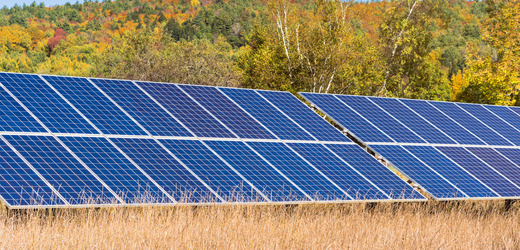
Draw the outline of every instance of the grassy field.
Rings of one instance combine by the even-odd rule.
[[[477,202],[447,203],[389,203],[372,206],[364,204],[277,206],[252,206],[162,207],[56,210],[39,210],[16,212],[4,210],[0,211],[0,248],[107,248],[111,249],[132,248],[228,248],[239,249],[262,248],[266,249],[301,248],[357,248],[371,249],[396,248],[500,248],[507,249],[520,248],[520,207],[515,203],[507,212],[503,202]]]

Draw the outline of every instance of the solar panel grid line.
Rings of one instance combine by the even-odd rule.
[[[434,149],[445,157],[460,168],[466,172],[467,174],[471,176],[481,184],[488,188],[490,190],[494,193],[500,197],[501,197],[501,195],[490,187],[476,176],[469,171],[454,160],[448,156],[443,152],[436,147],[433,147]]]
[[[306,129],[298,123],[288,115],[275,105],[268,99],[262,95],[260,94],[258,90],[255,90],[255,94],[256,93],[267,102],[282,114],[288,119],[293,122],[297,126],[304,131],[316,141],[320,141],[317,138]]]
[[[175,116],[165,107],[151,95],[138,84],[137,83],[136,81],[130,81],[139,89],[149,98],[156,104],[166,113],[176,121],[186,130],[190,133],[193,137],[198,138],[196,134],[188,127]]]
[[[287,144],[289,143],[284,143],[284,145],[288,148],[295,154],[299,157],[305,162],[309,165],[317,172],[321,175],[327,180],[331,183],[337,188],[343,192],[347,197],[353,200],[356,200],[352,196],[348,194],[348,192],[342,188],[325,174],[320,170],[313,164],[306,159],[299,153],[291,147]]]
[[[520,186],[515,183],[510,179],[502,173],[488,163],[478,156],[473,152],[464,148],[467,151],[476,158],[482,162],[495,172],[497,173],[512,184],[520,190]],[[515,198],[519,198],[520,196],[519,196]]]
[[[7,145],[8,145],[11,150],[14,151],[17,156],[35,173],[52,191],[65,205],[70,206],[71,204],[54,188],[46,178],[44,178],[42,174],[37,171],[34,167],[11,143],[2,136],[0,136],[0,139]],[[10,204],[6,202],[5,204]]]
[[[439,172],[432,168],[426,163],[421,159],[411,152],[404,147],[400,146],[402,149],[421,163],[448,183],[455,189],[468,198],[470,197],[458,187],[445,177],[439,173]],[[427,189],[417,181],[413,178],[412,178],[404,171],[400,170],[399,165],[397,164],[392,164],[385,156],[381,155],[380,155],[385,161],[391,164],[397,169],[399,170],[399,172],[411,180],[417,185],[424,191],[430,195],[431,197],[435,197],[439,200],[451,200],[454,198],[439,198],[434,195]],[[371,148],[374,152],[378,151]]]
[[[398,142],[389,135],[374,124],[369,120],[367,119],[362,115],[354,109],[352,108],[340,99],[335,95],[333,96],[338,100],[344,105],[351,111],[352,111],[362,118],[368,123],[378,130],[381,133],[386,136],[395,143],[397,143]],[[342,123],[337,123],[341,125],[340,126],[344,127],[344,129],[348,131],[348,128],[347,128],[340,124]],[[367,144],[372,142],[365,142]],[[330,115],[329,118],[333,119]],[[362,141],[363,143],[363,140],[359,140]]]
[[[437,107],[429,102],[425,102],[427,103],[432,107],[438,111],[443,114],[447,117],[452,121],[461,127],[472,135],[478,139],[486,145],[490,145],[487,142],[475,134],[470,130],[461,124]]]
[[[402,102],[400,98],[396,98],[397,101],[404,105],[407,109],[411,111],[420,117],[430,125],[439,131],[451,140],[457,144],[461,144],[459,142],[446,133],[441,129],[427,119],[425,117],[414,110],[412,109],[403,102]]]
[[[119,202],[125,203],[122,198],[117,195],[106,183],[102,181],[100,177],[93,172],[79,157],[56,136],[51,131],[39,118],[35,116],[33,112],[30,110],[4,86],[2,84],[2,86],[31,116],[33,116],[40,125],[47,130],[50,135],[55,138],[58,143],[71,154],[74,158],[96,178]],[[44,82],[48,83],[44,80]]]
[[[478,118],[474,115],[463,108],[460,104],[456,103],[454,103],[454,104],[468,114],[482,124],[486,127],[493,131],[494,132],[508,142],[512,145],[516,145],[506,137],[503,135],[499,133],[494,129],[488,125],[484,122],[483,122]]]
[[[520,129],[514,126],[508,121],[507,121],[503,118],[488,108],[487,105],[481,105],[482,107],[497,117],[502,121],[507,124],[518,132],[520,132]],[[513,145],[519,146],[520,146],[520,145],[515,144]],[[511,110],[508,106],[507,108],[510,110]],[[520,119],[520,114],[519,117]]]
[[[139,127],[150,137],[154,139],[156,143],[157,143],[165,150],[171,155],[173,156],[173,153],[170,151],[157,139],[143,126],[125,110],[101,89],[92,81],[88,79],[90,83],[94,85],[103,95],[112,102],[127,116]],[[162,187],[152,178],[136,163],[113,142],[109,140],[111,144],[115,147],[143,173],[150,180],[159,188],[160,188],[162,192],[166,194],[172,201],[177,202],[171,195],[166,192],[163,187]],[[223,200],[219,195],[208,186],[205,186],[210,189],[217,197]],[[194,172],[190,171],[194,176],[198,177]],[[198,180],[205,184],[199,177]],[[184,163],[183,166],[189,169]],[[175,159],[180,162],[180,159]],[[191,133],[190,129],[187,131]],[[182,124],[181,122],[178,123]]]
[[[393,115],[383,108],[378,104],[374,102],[371,98],[366,97],[364,98],[368,100],[372,103],[396,121],[404,127],[410,131],[415,135],[422,140],[427,143],[429,143],[429,142],[413,130],[411,129],[405,124],[395,117]]]

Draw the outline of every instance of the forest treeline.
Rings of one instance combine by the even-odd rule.
[[[101,77],[283,90],[294,92],[304,91],[442,100],[508,105],[520,105],[519,81],[520,51],[520,0],[506,0],[464,1],[460,0],[399,0],[368,2],[357,2],[322,0],[226,0],[130,0],[98,1],[86,0],[83,2],[52,7],[36,4],[0,8],[0,71]]]

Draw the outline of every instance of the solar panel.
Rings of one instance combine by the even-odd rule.
[[[179,85],[179,87],[187,93],[201,105],[210,112],[218,119],[241,138],[268,139],[275,139],[274,136],[229,99],[216,88],[203,86],[189,85]]]
[[[0,73],[0,139],[0,200],[11,208],[37,207],[96,206],[143,204],[173,205],[177,204],[240,203],[281,203],[404,200],[424,201],[425,198],[294,96],[287,92],[250,90],[231,88],[74,77],[48,76],[25,74]]]
[[[502,119],[506,122],[511,126],[512,126],[518,130],[520,130],[520,116],[510,109],[515,107],[511,107],[511,108],[503,106],[485,105],[484,107],[496,115],[501,119]]]
[[[290,140],[315,140],[313,137],[301,128],[273,106],[255,91],[253,90],[248,90],[229,88],[220,88],[220,90],[226,94],[230,98],[239,105],[256,119],[264,125],[278,137],[281,139]]]
[[[90,169],[120,197],[124,199],[126,203],[168,203],[173,202],[142,172],[135,166],[109,142],[106,138],[94,137],[63,137],[59,139],[64,142]]]
[[[64,205],[64,203],[45,181],[44,182],[36,172],[35,172],[2,140],[0,143],[0,171],[0,195],[3,201],[10,206],[20,206],[37,205],[41,206],[56,205]]]
[[[203,137],[228,138],[236,138],[236,136],[232,133],[194,101],[180,90],[176,85],[170,84],[143,82],[136,82],[140,86],[156,100],[162,105],[174,116],[178,119],[194,133],[198,136]]]
[[[55,88],[99,129],[106,134],[133,135],[147,135],[144,131],[113,103],[103,95],[103,93],[99,90],[85,78],[48,76],[42,77],[45,79]]]
[[[130,81],[99,79],[92,79],[92,81],[120,106],[127,112],[148,131],[153,135],[158,136],[171,136],[190,137],[193,135],[187,130],[177,121],[167,113],[157,104],[142,91],[134,83]]]
[[[53,133],[98,133],[83,117],[71,107],[49,86],[37,75],[29,75],[2,73],[1,83],[17,98]]]
[[[90,172],[52,136],[30,136],[4,135],[7,140],[52,186],[68,203],[73,205],[82,204],[98,204],[115,203],[118,201],[108,188],[104,186],[99,179]]]
[[[492,148],[483,148],[477,147],[473,148],[467,147],[469,148],[465,148],[472,153],[482,161],[493,167],[494,169],[510,181],[514,183],[518,187],[520,184],[520,168],[516,164],[505,157],[494,149]]]

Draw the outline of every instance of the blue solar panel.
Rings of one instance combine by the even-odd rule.
[[[520,130],[520,115],[511,110],[510,108],[505,106],[501,106],[485,105],[484,107],[504,120],[512,126],[519,130]]]
[[[275,202],[288,201],[308,201],[308,198],[291,183],[243,143],[244,142],[231,141],[207,141],[206,143],[238,171],[248,180],[271,200]]]
[[[520,149],[514,148],[495,148],[495,150],[513,162],[518,166],[520,166]]]
[[[200,178],[223,198],[228,201],[265,201],[260,194],[253,189],[250,185],[221,160],[201,142],[196,140],[160,140],[166,147]]]
[[[349,200],[348,196],[331,182],[296,154],[292,150],[282,143],[266,142],[247,142],[251,147],[265,158],[306,193],[310,195],[315,200]]]
[[[436,107],[449,116],[481,139],[487,143],[491,145],[513,145],[501,137],[496,133],[490,129],[459,107],[455,103],[441,102],[428,102],[432,105]]]
[[[5,135],[5,137],[40,174],[71,204],[75,205],[82,204],[90,204],[113,203],[117,202],[114,196],[75,158],[54,138],[49,136],[27,136]]]
[[[345,161],[358,171],[369,180],[376,185],[393,199],[425,199],[421,194],[416,191],[409,185],[395,174],[389,169],[383,165],[357,145],[335,144],[328,144],[327,146]]]
[[[484,145],[485,143],[478,138],[473,135],[461,126],[452,120],[433,106],[429,105],[427,101],[418,100],[414,100],[400,99],[400,101],[426,119],[452,138],[461,144]]]
[[[188,96],[181,91],[175,84],[168,84],[144,82],[138,82],[139,85],[157,101],[162,105],[173,115],[198,136],[203,137],[231,138],[235,138],[235,136]]]
[[[146,133],[134,122],[96,88],[86,78],[47,76],[43,77],[55,88],[99,129],[106,134],[135,135],[146,135]]]
[[[457,144],[455,142],[425,120],[399,101],[398,99],[384,98],[373,98],[369,97],[370,99],[393,116],[396,119],[407,126],[410,129],[420,136],[425,140],[430,143],[453,144]],[[381,117],[382,120],[386,118]]]
[[[412,131],[405,127],[393,118],[387,114],[380,108],[372,103],[368,98],[361,96],[355,96],[337,95],[336,97],[342,101],[351,108],[355,110],[362,115],[373,124],[383,131],[389,136],[397,142],[412,143],[425,143],[425,141],[417,136]]]
[[[377,152],[382,155],[391,163],[415,182],[422,186],[428,192],[434,197],[442,199],[445,198],[465,198],[466,196],[457,189],[455,187],[432,170],[426,165],[422,163],[416,158],[401,147],[397,145],[373,145],[372,148]]]
[[[274,107],[272,105],[253,90],[228,88],[221,88],[221,91],[225,93],[228,97],[232,99],[239,105],[281,139],[290,140],[314,140],[314,138],[298,126],[292,121]]]
[[[366,142],[395,142],[374,126],[353,111],[332,95],[304,93],[299,93],[305,98],[312,103],[342,126],[350,131],[357,137]]]
[[[97,131],[71,107],[50,87],[37,75],[28,75],[1,73],[1,81],[9,90],[15,96],[40,120],[54,133],[97,133]],[[42,132],[40,131],[32,131],[35,132]]]
[[[7,204],[11,206],[47,205],[64,205],[63,201],[59,198],[43,180],[4,142],[0,140],[0,195]]]
[[[513,162],[509,160],[499,153],[492,148],[475,148],[467,147],[466,149],[470,151],[480,159],[485,162],[511,181],[517,185],[520,185],[520,168]]]
[[[516,187],[509,181],[499,174],[491,169],[486,164],[475,157],[470,152],[463,148],[455,147],[436,147],[442,152],[468,171],[481,181],[500,195],[506,197],[516,197],[520,195],[520,189]]]
[[[101,137],[62,137],[61,140],[85,163],[118,195],[128,203],[170,203],[172,202],[165,194],[122,154],[105,138]]]
[[[483,123],[487,125],[495,131],[504,137],[512,143],[516,145],[520,145],[520,132],[516,129],[499,118],[481,105],[471,104],[465,104],[461,103],[457,105],[473,115],[475,117]]]
[[[449,159],[433,147],[427,146],[405,146],[406,149],[454,185],[470,197],[498,197],[495,193]]]
[[[210,190],[157,143],[153,139],[113,138],[112,141],[130,158],[137,164],[168,193],[178,202],[187,203],[197,203],[215,201],[217,200],[216,196],[212,194]]]
[[[98,79],[93,79],[91,80],[127,112],[149,132],[153,135],[158,136],[175,136],[192,137],[191,133],[187,131],[184,127],[158,105],[135,85],[130,81]]]
[[[0,131],[17,132],[46,132],[45,128],[38,123],[24,108],[3,89],[0,88]],[[0,73],[0,84],[2,81],[2,73]]]
[[[339,131],[317,114],[314,112],[306,105],[290,93],[286,92],[270,91],[258,91],[256,92],[265,98],[308,132],[320,141],[333,141],[350,142],[350,140]]]
[[[241,109],[237,106],[218,90],[217,88],[213,87],[190,85],[177,85],[185,91],[201,105],[205,107],[210,112],[241,138],[268,139],[275,139],[275,137]]]
[[[381,192],[378,188],[374,186],[337,157],[323,146],[319,144],[297,143],[290,143],[288,145],[300,154],[304,158],[328,177],[345,191],[353,198],[357,200],[388,199],[386,195]]]

